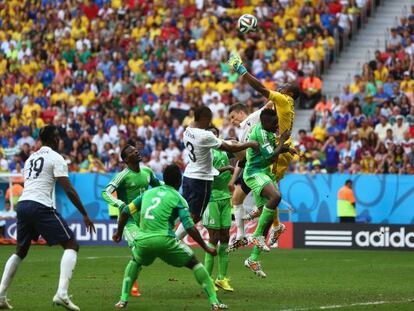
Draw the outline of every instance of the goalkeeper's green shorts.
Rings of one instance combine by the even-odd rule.
[[[156,258],[159,258],[168,264],[177,267],[182,267],[187,265],[190,260],[194,255],[194,253],[190,247],[175,238],[167,236],[155,236],[136,240],[132,248],[132,252],[135,260],[139,265],[147,266],[152,264]]]

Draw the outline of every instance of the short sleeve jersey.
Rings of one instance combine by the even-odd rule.
[[[274,150],[276,147],[276,139],[275,134],[271,132],[265,131],[259,122],[253,129],[249,137],[249,141],[257,141],[260,147],[258,151],[251,148],[247,149],[246,156],[246,164],[244,174],[249,177],[258,173],[270,173],[270,166],[273,164]]]
[[[240,123],[240,129],[238,137],[240,142],[244,143],[248,141],[248,138],[254,126],[258,124],[260,121],[260,115],[263,108],[262,108],[250,114],[244,121]]]
[[[61,177],[68,177],[68,167],[66,162],[62,156],[47,146],[44,146],[31,155],[26,161],[24,167],[24,189],[19,201],[27,201],[25,200],[35,201],[49,207],[53,207],[53,202],[52,197],[55,187],[56,178]]]
[[[185,177],[204,180],[213,180],[214,176],[218,175],[218,171],[213,166],[212,149],[218,149],[223,142],[215,136],[212,132],[198,128],[188,127],[187,128],[184,133],[184,137],[183,139],[185,147],[188,151],[188,155],[190,160],[185,170],[184,175]]]
[[[214,201],[226,199],[231,198],[231,194],[228,185],[232,177],[232,175],[230,171],[227,170],[214,177],[214,180],[212,184],[212,193],[209,201]],[[230,165],[230,161],[226,152],[219,150],[213,150],[213,166],[217,169]]]
[[[138,239],[144,239],[156,236],[168,236],[175,237],[174,229],[177,218],[181,218],[180,219],[186,229],[191,228],[194,224],[188,211],[188,205],[186,201],[174,188],[167,185],[163,185],[149,190],[142,195],[133,200],[129,205],[124,208],[124,212],[136,219],[135,215],[140,212],[140,229]]]

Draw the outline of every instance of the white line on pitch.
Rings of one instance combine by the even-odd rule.
[[[403,303],[414,302],[414,299],[404,299],[406,300],[390,301],[381,301],[365,302],[348,304],[336,305],[317,306],[313,307],[299,308],[285,309],[279,310],[282,311],[298,311],[319,310],[324,310],[335,309],[353,307],[363,306],[376,305],[390,304],[397,303]]]

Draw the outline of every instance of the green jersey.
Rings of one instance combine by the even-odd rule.
[[[246,156],[246,163],[244,171],[245,176],[249,176],[254,175],[258,173],[270,173],[270,167],[273,163],[274,159],[274,150],[276,147],[276,139],[275,134],[271,132],[265,131],[260,123],[255,125],[251,132],[249,136],[249,141],[257,141],[259,144],[259,150],[257,151],[251,148],[247,149]]]
[[[212,184],[212,192],[210,197],[210,201],[214,201],[226,199],[231,198],[231,194],[228,185],[232,177],[231,171],[227,170],[214,177],[214,180]],[[231,165],[227,153],[223,151],[213,149],[213,165],[217,170],[223,167]]]
[[[174,188],[167,185],[162,186],[150,189],[140,196],[136,198],[128,205],[124,207],[123,212],[136,219],[135,215],[140,213],[139,233],[138,240],[156,236],[166,236],[175,237],[174,229],[177,218],[179,217],[185,229],[192,228],[194,224],[190,216],[188,209],[188,205],[186,201]]]
[[[116,175],[102,192],[102,197],[107,203],[119,208],[123,207],[124,205],[129,203],[138,196],[145,192],[149,187],[158,187],[161,183],[155,176],[153,172],[150,168],[146,167],[141,167],[140,172],[136,172],[132,170],[127,167],[122,171]],[[117,193],[117,199],[111,194],[116,191]]]

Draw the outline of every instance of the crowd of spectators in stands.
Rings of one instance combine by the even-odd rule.
[[[312,136],[301,130],[299,141],[300,148],[303,152],[301,158],[292,165],[292,171],[301,172],[321,172],[395,174],[414,174],[414,19],[414,5],[408,15],[400,18],[398,26],[391,30],[384,51],[375,51],[375,59],[365,64],[361,70],[361,74],[355,75],[354,80],[351,84],[344,87],[342,95],[329,99],[324,96],[316,106],[311,120]]]
[[[159,173],[168,162],[176,162],[184,167],[187,158],[181,142],[184,128],[192,122],[194,108],[205,103],[213,110],[215,125],[221,129],[223,138],[236,137],[237,130],[229,125],[225,115],[230,105],[238,101],[246,103],[252,111],[263,104],[263,98],[249,87],[241,83],[226,63],[228,52],[235,49],[241,52],[248,66],[268,88],[275,89],[283,83],[297,80],[303,88],[304,97],[312,101],[319,101],[323,82],[318,77],[326,57],[331,55],[335,44],[334,33],[348,33],[353,18],[358,18],[361,8],[366,5],[366,0],[276,0],[272,1],[250,0],[97,0],[93,1],[59,0],[24,1],[12,0],[0,2],[0,171],[20,173],[24,162],[33,151],[39,148],[38,133],[43,124],[54,123],[59,129],[62,137],[58,151],[66,158],[71,172],[114,172],[121,168],[119,151],[128,142],[140,147],[145,163]],[[238,17],[244,13],[254,14],[259,19],[258,32],[246,36],[241,35],[235,26]],[[338,140],[346,135],[341,131],[336,136]]]

